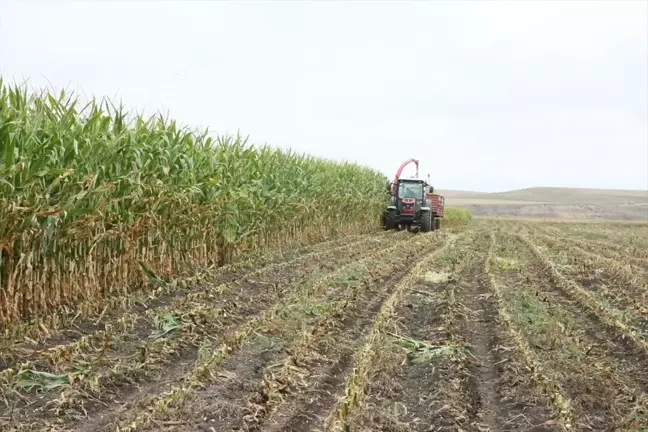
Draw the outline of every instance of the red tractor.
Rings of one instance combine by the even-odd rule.
[[[444,197],[433,193],[434,189],[429,183],[429,176],[427,181],[418,178],[418,171],[419,161],[415,159],[409,159],[400,166],[393,181],[387,185],[390,196],[389,204],[383,214],[382,219],[384,230],[406,228],[410,230],[417,228],[423,232],[433,231],[441,228],[441,219],[444,215]],[[412,162],[416,164],[416,178],[401,178],[400,176],[405,166]]]

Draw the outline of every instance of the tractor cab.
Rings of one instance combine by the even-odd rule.
[[[392,202],[395,202],[403,198],[412,198],[418,200],[423,200],[426,194],[433,193],[434,188],[425,181],[417,178],[406,178],[404,179],[399,179],[397,183],[388,183],[387,188],[392,197]]]
[[[413,220],[415,216],[421,209],[425,202],[426,182],[420,179],[399,179],[396,198],[396,206],[399,213],[407,219],[411,218]]]
[[[397,194],[400,199],[408,198],[420,200],[424,198],[425,190],[425,183],[421,180],[417,180],[401,179],[398,183],[398,190]]]
[[[428,188],[427,182],[417,178],[400,178],[395,185],[392,183],[388,186],[391,193],[390,207],[407,222],[408,221],[413,222],[416,217],[425,205],[426,199],[426,195]]]

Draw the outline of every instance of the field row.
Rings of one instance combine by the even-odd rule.
[[[642,297],[646,287],[639,255],[632,264],[622,262],[622,250],[611,248],[592,249],[575,236],[557,237],[554,226],[512,222],[480,221],[466,227],[425,234],[390,232],[338,239],[304,249],[294,254],[217,270],[183,286],[165,286],[149,299],[117,303],[113,311],[98,310],[75,323],[72,319],[46,336],[34,328],[32,342],[20,342],[20,337],[1,354],[4,407],[0,417],[1,430],[22,431],[232,431],[425,431],[436,430],[492,431],[605,430],[640,431],[647,423],[648,354]]]
[[[634,277],[633,269],[620,272],[617,262],[573,247],[568,242],[545,235],[544,226],[488,221],[458,240],[445,256],[452,262],[449,273],[444,273],[442,265],[426,275],[405,298],[385,327],[375,346],[370,368],[364,374],[365,389],[363,402],[352,414],[348,430],[396,430],[401,431],[456,430],[540,431],[545,430],[645,430],[648,420],[646,391],[648,387],[648,353],[640,306],[632,293],[643,291],[643,279]]]
[[[424,237],[412,242],[407,233],[385,233],[377,236],[364,236],[326,245],[286,261],[229,270],[205,279],[203,287],[179,288],[152,298],[149,304],[129,302],[118,311],[100,312],[96,322],[79,326],[75,323],[27,346],[16,344],[1,355],[6,368],[1,372],[6,405],[1,421],[17,430],[65,430],[81,427],[87,430],[113,430],[116,423],[127,430],[139,430],[157,426],[156,417],[189,406],[193,412],[198,405],[190,402],[194,397],[202,401],[206,386],[216,395],[222,377],[256,380],[255,373],[264,371],[256,362],[265,358],[274,363],[292,352],[291,362],[306,361],[313,347],[323,348],[331,333],[319,329],[339,327],[339,332],[362,331],[372,312],[369,302],[376,311],[388,292],[381,289],[383,283],[395,282],[408,268],[405,264],[422,251],[441,247],[444,235]],[[338,319],[348,313],[367,314],[363,321],[340,324]],[[257,420],[237,415],[221,421],[253,422]],[[287,363],[286,369],[275,366],[274,373],[294,373]],[[233,367],[245,369],[234,376],[226,372]],[[331,350],[338,347],[329,343]]]

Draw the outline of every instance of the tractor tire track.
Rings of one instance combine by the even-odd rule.
[[[461,394],[458,369],[460,354],[456,351],[451,332],[451,320],[455,313],[456,301],[454,294],[463,275],[463,270],[468,261],[467,250],[472,244],[472,238],[468,236],[446,250],[442,256],[446,265],[433,264],[419,282],[414,285],[398,307],[392,323],[394,340],[388,345],[383,347],[371,371],[365,404],[356,417],[350,420],[350,430],[429,431],[432,424],[435,430],[454,430],[460,425],[465,426],[461,419],[466,417],[467,405]],[[406,340],[429,344],[441,350],[446,349],[447,354],[431,355],[429,351],[421,352],[401,347],[396,342]]]
[[[244,321],[231,325],[227,334],[222,340],[228,350],[219,361],[210,366],[212,360],[203,366],[198,366],[198,359],[194,356],[196,362],[188,363],[184,369],[173,375],[177,377],[167,381],[162,384],[154,383],[141,396],[130,400],[98,422],[97,419],[86,424],[80,430],[88,431],[95,430],[109,430],[106,418],[112,422],[119,422],[121,428],[129,431],[144,430],[150,428],[158,429],[161,427],[155,414],[176,410],[178,406],[184,406],[184,398],[193,396],[197,387],[203,387],[202,380],[210,381],[213,373],[221,370],[222,362],[239,355],[240,349],[250,345],[245,344],[261,323],[270,324],[273,316],[286,310],[302,293],[311,292],[308,283],[301,288],[298,282],[285,289],[285,294],[278,299],[269,298],[265,301],[245,302],[247,308],[255,309],[255,311],[250,310],[239,316],[248,318]],[[325,266],[328,270],[311,283],[320,287],[315,290],[320,291],[327,283],[328,279],[346,265],[365,261],[377,254],[388,255],[392,250],[402,247],[399,241],[385,248],[380,244],[371,245],[371,248],[355,249],[345,255],[336,255],[333,262],[318,262],[318,266]]]
[[[474,255],[465,268],[464,273],[460,278],[456,295],[458,303],[463,306],[456,318],[456,333],[458,341],[468,348],[470,354],[466,356],[461,372],[461,379],[464,397],[469,401],[464,428],[468,430],[477,431],[516,431],[522,429],[536,432],[554,430],[550,427],[552,415],[548,400],[536,391],[525,374],[521,359],[517,358],[507,347],[515,343],[507,336],[499,317],[499,304],[492,291],[488,276],[485,271],[492,240],[490,233],[482,232],[475,238]]]
[[[179,376],[191,369],[199,353],[199,348],[192,341],[174,338],[170,340],[172,349],[163,348],[163,361],[149,365],[138,363],[136,357],[120,356],[130,362],[132,366],[105,382],[88,398],[88,390],[75,391],[75,387],[82,383],[74,383],[72,387],[63,387],[67,395],[64,399],[56,393],[46,394],[30,402],[28,398],[10,405],[7,410],[0,415],[9,419],[9,426],[22,430],[30,424],[38,430],[38,425],[47,425],[46,429],[50,427],[50,408],[55,407],[59,415],[56,423],[76,422],[86,417],[94,417],[89,430],[96,430],[103,427],[113,414],[101,418],[102,414],[113,412],[117,414],[144,394],[163,388],[165,384],[156,381],[165,376]],[[267,275],[260,281],[261,273],[254,280],[244,277],[233,282],[237,289],[231,289],[226,295],[220,296],[212,306],[229,305],[229,313],[214,323],[220,330],[215,327],[201,333],[213,339],[209,334],[220,335],[225,340],[233,335],[237,327],[241,325],[251,316],[258,313],[272,304],[279,302],[292,290],[305,280],[314,269],[332,271],[348,260],[360,257],[369,250],[379,250],[382,246],[378,243],[373,243],[373,239],[367,238],[372,243],[368,249],[354,247],[354,242],[342,248],[334,247],[319,256],[323,259],[309,260],[302,267],[295,263],[294,268],[286,268],[272,275]],[[110,374],[113,366],[112,361],[101,366]],[[148,368],[149,373],[142,375],[142,364]],[[111,358],[115,358],[116,353],[111,353]],[[207,303],[214,301],[206,298]],[[140,339],[146,336],[142,333]],[[399,236],[404,240],[406,236]]]
[[[520,253],[521,266],[526,283],[524,289],[529,295],[540,299],[552,313],[557,325],[561,326],[562,333],[557,350],[562,345],[576,353],[571,361],[582,365],[580,371],[576,368],[570,370],[561,363],[557,363],[560,358],[560,351],[547,362],[548,366],[555,364],[553,373],[563,377],[564,387],[574,406],[577,425],[584,429],[623,428],[626,416],[635,415],[648,423],[648,413],[636,411],[639,401],[646,399],[648,388],[648,353],[620,332],[618,328],[603,321],[597,313],[583,306],[578,298],[574,298],[560,287],[554,284],[546,268],[525,244],[518,239],[512,239],[524,251]],[[553,350],[550,346],[542,350]]]
[[[394,262],[394,255],[407,262],[420,251],[417,245],[405,245],[382,257],[365,262],[371,279],[359,287],[346,291],[340,286],[332,285],[325,295],[328,299],[317,303],[333,305],[300,332],[292,329],[291,321],[298,318],[289,316],[275,326],[283,331],[275,335],[264,335],[270,346],[262,347],[260,338],[249,340],[235,356],[229,357],[223,365],[216,383],[193,395],[183,407],[159,418],[157,423],[179,418],[185,419],[186,426],[168,426],[162,430],[211,430],[221,431],[238,430],[274,430],[275,425],[264,425],[272,408],[281,410],[273,418],[287,416],[300,423],[299,414],[289,414],[298,411],[309,411],[312,397],[319,401],[326,395],[326,388],[335,389],[344,376],[332,372],[344,370],[352,351],[353,341],[360,335],[372,311],[379,307],[387,293],[381,288],[385,279],[392,280],[405,272],[407,267]],[[337,343],[347,341],[352,346],[339,352]],[[385,274],[386,269],[392,269],[395,274],[390,276]]]
[[[300,266],[302,262],[319,256],[323,258],[330,254],[385,238],[395,237],[394,233],[382,233],[378,236],[366,235],[332,240],[308,247],[260,258],[258,263],[251,262],[222,267],[190,278],[186,281],[181,279],[151,292],[143,291],[133,293],[123,299],[121,307],[102,307],[97,313],[76,319],[72,319],[70,324],[58,329],[42,330],[42,325],[36,343],[26,341],[34,340],[35,336],[26,340],[21,336],[17,338],[8,338],[2,341],[2,346],[8,348],[0,352],[0,372],[14,366],[17,361],[36,360],[55,349],[61,351],[68,347],[67,351],[74,350],[82,338],[97,334],[99,339],[103,339],[105,333],[120,326],[120,319],[127,314],[140,315],[147,311],[164,307],[175,300],[188,294],[207,290],[211,287],[277,271],[289,271]],[[109,303],[120,303],[119,298],[105,299]],[[131,323],[132,328],[136,328],[138,323]]]

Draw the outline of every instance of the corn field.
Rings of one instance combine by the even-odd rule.
[[[36,93],[0,85],[0,430],[13,432],[90,430],[102,432],[276,430],[320,430],[330,432],[456,430],[645,431],[648,424],[648,224],[549,222],[473,218],[467,210],[447,209],[442,230],[413,235],[403,230],[380,230],[380,214],[387,200],[386,177],[351,163],[337,163],[267,147],[254,148],[239,136],[211,138],[207,132],[192,132],[163,117],[132,116],[108,101],[82,103],[67,94]]]
[[[253,148],[242,136],[212,138],[207,131],[191,131],[162,116],[145,117],[132,115],[107,100],[93,100],[83,105],[74,94],[30,93],[23,87],[5,85],[0,79],[0,327],[50,311],[109,296],[129,294],[151,278],[167,280],[205,266],[226,264],[239,256],[263,248],[275,248],[318,241],[334,233],[365,232],[375,228],[384,202],[385,177],[376,171],[350,163],[338,163],[263,146]]]

